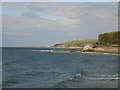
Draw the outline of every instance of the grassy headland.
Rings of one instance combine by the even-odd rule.
[[[52,47],[61,48],[75,48],[82,47],[81,49],[77,49],[63,50],[59,52],[89,52],[104,53],[109,53],[120,54],[120,50],[119,52],[120,46],[120,32],[118,31],[114,32],[109,32],[98,35],[98,41],[97,39],[95,40],[76,40],[70,41],[60,44],[56,44]],[[83,48],[87,45],[89,44],[92,44],[93,45],[92,49],[93,48],[92,50],[83,50]]]
[[[53,46],[55,47],[83,47],[88,44],[94,44],[98,42],[98,40],[72,40],[74,41],[69,41],[61,44],[57,44]]]

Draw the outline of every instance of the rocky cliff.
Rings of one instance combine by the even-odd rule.
[[[120,45],[120,31],[115,31],[117,32],[109,32],[101,34],[98,36],[98,42],[102,45]]]

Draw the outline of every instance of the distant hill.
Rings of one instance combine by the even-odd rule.
[[[98,35],[98,40],[76,40],[70,41],[60,44],[56,44],[52,47],[83,47],[88,44],[91,44],[96,45],[97,43],[98,46],[102,45],[106,45],[106,46],[110,45],[113,46],[111,45],[115,46],[118,45],[116,46],[120,45],[120,32],[118,31],[114,32],[108,32]]]
[[[115,31],[117,32],[109,32],[101,34],[98,36],[98,40],[101,45],[120,45],[120,31]]]
[[[57,44],[53,46],[55,47],[83,47],[87,44],[95,44],[99,41],[95,40],[72,40],[74,41],[69,41],[61,44]]]

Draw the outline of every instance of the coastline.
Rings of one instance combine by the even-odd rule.
[[[56,52],[72,52],[85,53],[89,53],[98,54],[102,54],[115,55],[120,55],[120,50],[119,52],[120,47],[118,46],[113,46],[115,47],[111,46],[100,46],[96,47],[91,50],[84,50],[84,47],[66,47],[66,49],[69,48],[68,50],[64,50],[58,51]],[[61,47],[54,47],[57,48],[63,48]],[[64,46],[64,48],[65,48],[65,47]]]
[[[111,55],[120,55],[120,54],[114,53],[101,52],[80,52],[83,53],[94,54],[98,54]]]
[[[110,51],[107,51],[107,50],[105,51],[105,50],[99,50],[95,48],[94,50],[87,50],[87,51],[83,51],[81,47],[79,48],[79,47],[74,47],[74,48],[72,47],[72,48],[71,47],[55,47],[55,48],[61,49],[61,50],[32,50],[33,52],[55,52],[55,53],[86,53],[86,54],[104,54],[104,55],[120,55],[120,53],[119,50],[117,48],[116,51],[113,51],[111,50],[111,52]],[[52,47],[53,49],[54,47]],[[108,50],[110,50],[109,48]],[[63,49],[63,50],[62,49]]]

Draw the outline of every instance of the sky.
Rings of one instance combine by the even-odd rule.
[[[0,0],[3,2],[118,2],[120,0]]]
[[[62,43],[68,41],[75,40],[96,39],[97,39],[98,35],[105,32],[117,31],[118,29],[118,3],[116,2],[105,2],[36,2],[25,2],[19,2],[19,0],[16,0],[16,2],[6,2],[9,0],[5,0],[2,4],[2,12],[0,12],[0,14],[2,17],[2,46],[5,47],[11,47],[32,46],[50,46],[58,43]]]

